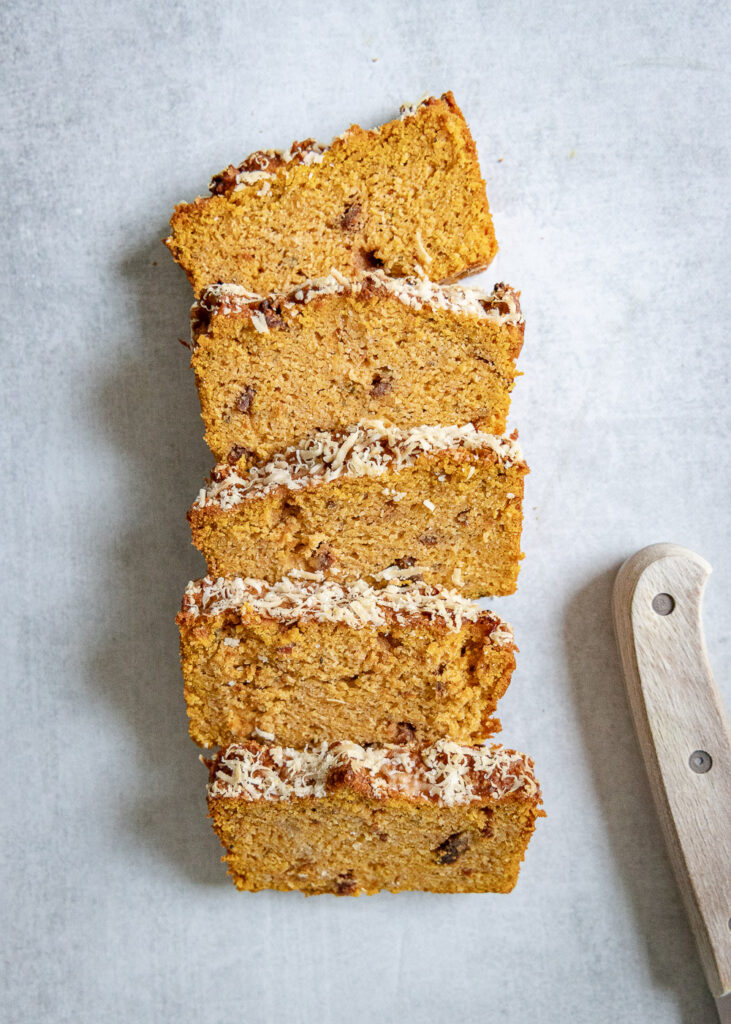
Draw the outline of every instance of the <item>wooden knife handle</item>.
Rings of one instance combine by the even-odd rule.
[[[615,625],[633,717],[662,827],[710,988],[716,998],[731,991],[731,743],[728,724],[707,656],[701,620],[702,595],[712,567],[694,552],[671,544],[658,544],[645,548],[627,560],[617,574],[613,597]]]

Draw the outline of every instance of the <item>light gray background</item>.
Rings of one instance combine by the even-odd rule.
[[[654,816],[628,713],[610,626],[610,584],[622,559],[646,543],[669,539],[702,552],[715,567],[705,602],[709,649],[720,682],[729,676],[728,274],[729,115],[727,65],[730,21],[722,3],[335,3],[57,2],[4,4],[2,243],[4,576],[2,724],[5,851],[2,858],[5,1020],[16,1022],[466,1022],[707,1022],[714,1017]],[[226,880],[205,815],[203,769],[187,736],[173,620],[184,584],[203,567],[190,545],[184,513],[210,466],[182,338],[188,333],[189,286],[160,243],[173,204],[205,190],[209,175],[253,149],[311,135],[326,140],[355,120],[369,127],[392,117],[401,102],[452,87],[476,137],[502,251],[486,278],[522,287],[528,328],[513,416],[532,464],[519,595],[498,603],[515,628],[521,649],[518,673],[502,707],[503,739],[535,755],[549,817],[539,825],[516,891],[510,897],[404,895],[342,900],[274,894],[238,895]]]

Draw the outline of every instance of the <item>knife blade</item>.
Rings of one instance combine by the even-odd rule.
[[[702,598],[711,567],[701,556],[674,544],[654,544],[639,551],[623,564],[616,577],[613,595],[614,622],[633,719],[661,825],[707,979],[723,1024],[731,1024],[731,786],[731,741],[728,722],[708,660],[702,625]]]

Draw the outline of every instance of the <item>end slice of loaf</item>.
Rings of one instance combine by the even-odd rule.
[[[194,543],[205,556],[210,576],[243,576],[275,582],[293,570],[321,571],[343,583],[363,577],[368,583],[385,570],[407,569],[430,586],[458,587],[466,597],[509,594],[515,590],[521,554],[523,480],[528,469],[515,439],[481,433],[470,424],[462,427],[427,426],[405,431],[378,422],[355,425],[342,432],[320,432],[264,463],[245,469],[221,464],[214,469],[210,485],[201,491],[189,514]]]
[[[380,891],[426,890],[433,892],[511,892],[537,819],[542,815],[540,789],[529,757],[502,747],[472,748],[441,740],[432,745],[364,746],[342,742],[307,750],[263,746],[253,743],[234,745],[221,752],[210,765],[208,804],[213,826],[223,846],[230,876],[239,890],[299,890],[306,894],[356,895]]]
[[[317,430],[341,429],[360,419],[382,419],[405,429],[432,422],[470,423],[490,433],[504,433],[524,328],[517,292],[501,283],[490,294],[456,285],[436,285],[422,278],[394,279],[376,270],[351,281],[337,273],[306,283],[287,295],[254,296],[239,285],[217,285],[207,289],[192,311],[193,345],[192,359],[208,444],[219,462],[267,458]]]
[[[234,282],[260,294],[287,291],[306,280],[327,275],[333,267],[349,276],[378,266],[394,276],[409,276],[421,269],[434,280],[453,280],[488,266],[498,249],[475,147],[466,122],[451,93],[403,108],[402,117],[369,132],[355,125],[326,147],[309,140],[293,144],[288,152],[262,151],[253,153],[238,167],[231,166],[211,181],[212,195],[176,207],[166,245],[187,274],[197,294],[214,282]]]
[[[419,583],[389,584],[377,590],[361,580],[347,587],[310,573],[295,574],[274,584],[252,579],[203,579],[189,584],[178,619],[181,637],[181,656],[191,737],[206,747],[258,737],[293,747],[340,739],[366,743],[436,740],[442,736],[463,743],[480,743],[500,726],[492,716],[516,665],[511,627],[456,592]]]

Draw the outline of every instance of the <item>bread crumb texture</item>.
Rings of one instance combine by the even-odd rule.
[[[227,748],[210,763],[209,812],[226,853],[224,858],[236,887],[246,890],[274,889],[342,895],[417,889],[438,892],[508,892],[514,887],[525,850],[541,810],[541,795],[530,758],[504,748],[468,748],[443,739],[432,745],[392,745],[369,747],[351,743],[325,744],[309,751],[247,743]]]
[[[340,739],[369,743],[425,741],[446,737],[464,743],[479,743],[500,727],[492,716],[516,666],[512,629],[491,612],[485,611],[456,592],[412,582],[392,582],[376,589],[361,581],[346,587],[318,573],[292,576],[272,585],[260,580],[206,579],[189,584],[179,617],[181,655],[191,736],[202,746],[222,745],[252,737],[298,746]]]
[[[455,285],[436,285],[423,279],[392,279],[377,270],[350,280],[337,273],[307,283],[289,295],[256,296],[237,285],[220,285],[207,289],[192,311],[193,364],[208,444],[220,462],[267,458],[318,429],[341,429],[361,419],[381,419],[406,429],[425,423],[472,423],[491,434],[504,432],[524,329],[518,293],[501,283],[490,293]]]
[[[414,891],[511,892],[543,802],[530,758],[487,741],[501,726],[494,714],[514,672],[516,648],[510,626],[471,599],[515,592],[519,568],[525,459],[506,423],[525,330],[518,291],[501,282],[489,293],[457,282],[490,264],[498,250],[474,142],[451,92],[402,107],[401,117],[370,131],[354,125],[326,146],[307,138],[284,151],[260,150],[212,178],[209,195],[176,206],[166,244],[194,287],[190,349],[207,441],[217,463],[188,514],[194,544],[205,556],[209,573],[188,585],[177,620],[190,733],[199,746],[220,748],[209,762],[208,809],[233,881],[240,890],[298,890],[307,895]]]
[[[207,285],[228,281],[260,294],[287,291],[309,279],[326,276],[334,268],[351,277],[363,270],[381,268],[392,277],[425,274],[436,281],[453,280],[486,267],[496,254],[497,246],[474,142],[451,92],[404,110],[403,116],[372,131],[353,126],[326,147],[309,140],[294,144],[288,152],[262,151],[251,154],[239,167],[231,166],[211,181],[212,195],[176,206],[166,244],[199,295]]]
[[[465,597],[509,594],[515,590],[520,560],[523,480],[528,470],[516,440],[478,432],[472,424],[462,427],[421,427],[407,432],[375,422],[356,425],[341,432],[321,432],[263,464],[245,469],[219,464],[189,513],[194,543],[207,559],[209,575],[250,577],[274,583],[293,570],[322,571],[342,582],[363,578],[369,582],[386,569],[408,569],[430,586],[459,587]]]

